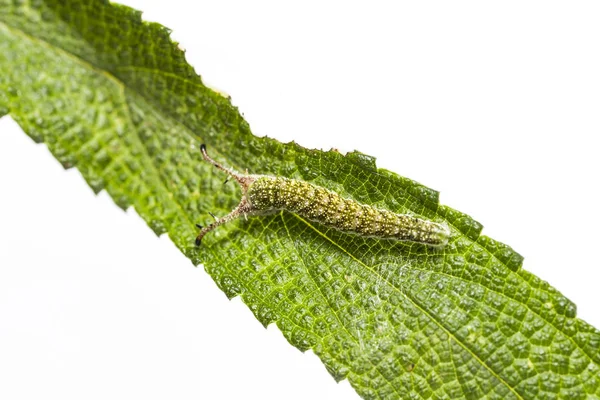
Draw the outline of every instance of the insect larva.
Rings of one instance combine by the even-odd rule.
[[[304,181],[274,176],[241,174],[231,169],[226,168],[214,160],[207,154],[205,144],[200,147],[204,159],[236,180],[242,189],[242,199],[236,208],[229,214],[221,218],[215,218],[213,223],[205,227],[198,226],[201,230],[195,241],[196,245],[200,245],[202,238],[209,232],[218,226],[242,216],[262,215],[281,210],[286,210],[311,220],[347,233],[352,233],[367,237],[391,239],[421,243],[438,247],[446,245],[450,234],[448,227],[441,224],[407,215],[380,209],[345,198],[325,188]]]

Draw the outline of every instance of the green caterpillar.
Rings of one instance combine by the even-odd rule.
[[[390,239],[426,244],[432,246],[441,247],[446,245],[450,236],[450,229],[445,225],[407,215],[380,209],[345,198],[327,189],[304,181],[274,176],[241,174],[231,169],[226,168],[214,160],[207,153],[204,143],[200,148],[204,159],[236,180],[242,189],[242,199],[236,208],[229,214],[221,218],[215,218],[215,222],[205,227],[197,225],[201,230],[194,243],[199,246],[204,236],[218,226],[242,216],[263,215],[281,210],[285,210],[332,228],[345,232],[367,237]]]

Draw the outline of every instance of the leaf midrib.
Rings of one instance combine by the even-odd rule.
[[[507,383],[504,379],[489,366],[479,357],[465,345],[450,331],[425,309],[411,297],[390,283],[388,279],[360,260],[351,253],[342,247],[328,236],[319,230],[309,222],[296,214],[292,214],[297,218],[304,223],[318,234],[338,248],[352,259],[358,264],[370,272],[379,279],[384,282],[396,292],[405,297],[417,309],[423,314],[428,316],[439,328],[451,338],[461,347],[484,367],[493,376],[504,385],[518,398],[523,400],[523,397],[518,394],[513,387]]]

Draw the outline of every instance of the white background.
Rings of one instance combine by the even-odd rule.
[[[145,11],[144,18],[174,28],[173,36],[187,51],[187,58],[208,84],[230,94],[257,134],[295,142],[309,148],[356,150],[378,157],[378,164],[441,191],[441,202],[470,214],[485,225],[484,233],[509,244],[526,257],[525,268],[551,283],[578,304],[579,317],[600,327],[598,242],[600,177],[598,136],[600,125],[600,9],[596,2],[511,1],[497,2],[371,2],[277,2],[215,1],[209,2],[129,0],[125,3]],[[201,398],[350,399],[357,397],[347,382],[336,384],[313,353],[302,354],[288,344],[274,325],[264,330],[238,298],[230,302],[201,268],[194,268],[166,237],[156,238],[134,211],[121,212],[104,192],[95,197],[76,170],[63,171],[44,146],[34,144],[8,117],[0,120],[0,399],[197,399]]]

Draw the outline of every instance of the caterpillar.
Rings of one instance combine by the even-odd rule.
[[[207,155],[206,147],[203,143],[200,148],[204,160],[226,173],[238,183],[242,190],[242,197],[238,206],[227,215],[219,219],[211,214],[216,221],[205,227],[196,225],[201,230],[195,241],[196,246],[200,245],[204,236],[217,227],[242,216],[264,215],[281,210],[285,210],[340,231],[368,237],[389,239],[419,243],[437,247],[445,246],[450,236],[450,230],[446,225],[404,214],[399,214],[347,199],[327,189],[304,181],[276,176],[242,174],[225,167]]]

